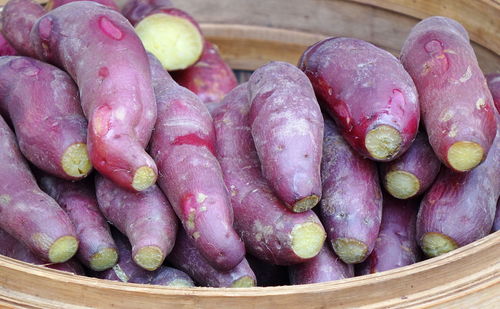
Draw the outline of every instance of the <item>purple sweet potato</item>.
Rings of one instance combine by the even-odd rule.
[[[167,258],[167,261],[177,268],[185,272],[198,284],[202,286],[213,287],[251,287],[256,285],[256,277],[245,258],[235,268],[225,271],[219,270],[211,266],[208,262],[200,253],[196,247],[193,240],[181,229],[178,234],[174,248],[171,253]]]
[[[132,252],[134,261],[142,267],[148,270],[155,270],[162,264],[165,256],[169,254],[172,249],[174,244],[178,226],[177,219],[170,204],[156,184],[146,190],[141,192],[130,192],[118,186],[114,183],[100,175],[96,175],[95,181],[97,198],[100,209],[106,218],[120,231],[127,236],[132,246]]]
[[[396,199],[387,194],[383,198],[383,210],[382,221],[379,234],[374,248],[371,254],[363,263],[356,265],[356,269],[357,275],[362,275],[380,272],[412,264],[418,262],[420,258],[420,252],[416,238],[416,220],[419,200],[414,199],[402,200]]]
[[[494,222],[492,229],[492,232],[495,232],[500,230],[500,198],[497,202],[496,211]]]
[[[381,179],[386,190],[393,196],[399,199],[405,199],[414,197],[419,195],[426,191],[432,184],[436,177],[440,169],[441,163],[434,153],[428,141],[427,135],[423,132],[419,132],[416,138],[408,150],[402,156],[391,162],[380,164]]]
[[[457,172],[446,168],[442,169],[432,187],[425,195],[421,203],[417,219],[417,239],[422,249],[427,256],[432,257],[443,254],[477,240],[485,236],[490,232],[494,222],[497,201],[500,194],[500,139],[500,116],[496,115],[498,125],[496,137],[484,162],[469,172],[465,173]]]
[[[261,163],[262,173],[278,196],[293,212],[300,212],[305,211],[315,206],[321,198],[321,184],[320,169],[322,149],[323,123],[321,112],[311,84],[305,75],[293,65],[282,62],[271,62],[255,70],[248,82],[249,96],[251,103],[249,118],[252,134],[257,152]]]
[[[176,82],[192,91],[200,97],[201,101],[207,104],[214,102],[220,102],[224,97],[229,92],[238,85],[237,79],[229,65],[222,59],[216,46],[208,41],[205,41],[203,52],[199,60],[193,65],[183,70],[176,71],[172,72],[172,76]]]
[[[444,17],[435,16],[424,19],[412,29],[403,46],[401,53],[401,60],[405,68],[412,77],[418,90],[423,123],[429,137],[429,141],[437,156],[446,166],[456,171],[469,171],[482,162],[486,157],[495,136],[496,128],[493,101],[484,76],[479,66],[466,31],[457,21]]]
[[[275,286],[290,285],[287,267],[273,264],[264,261],[250,255],[246,255],[246,259],[248,262],[256,277],[257,282],[257,286],[263,287],[270,286]]]
[[[87,176],[92,167],[88,156],[86,143],[87,137],[87,123],[78,98],[78,89],[70,77],[63,71],[49,64],[28,57],[12,56],[0,57],[0,112],[13,123],[20,149],[24,156],[37,167],[46,172],[64,179],[77,180]]]
[[[46,11],[52,10],[63,5],[73,2],[82,1],[90,1],[98,3],[114,10],[119,11],[119,9],[114,0],[49,0],[45,6]]]
[[[328,237],[336,254],[345,262],[350,264],[362,262],[372,251],[378,234],[382,215],[382,195],[379,183],[377,169],[375,162],[364,158],[349,146],[342,136],[340,131],[331,120],[325,118],[325,135],[324,139],[322,168],[323,198],[319,207],[320,217],[325,227]]]
[[[219,107],[215,109],[213,113],[217,144],[217,157],[221,165],[225,182],[231,193],[231,199],[235,220],[235,229],[242,238],[249,253],[261,259],[274,264],[283,265],[288,265],[302,262],[315,256],[320,250],[323,245],[326,234],[316,214],[311,210],[299,213],[288,211],[282,202],[275,197],[271,189],[262,175],[259,161],[250,130],[249,113],[250,105],[246,83],[237,87],[226,96]]]
[[[197,96],[185,88],[177,85],[154,56],[150,55],[151,69],[158,108],[159,117],[151,141],[151,153],[157,164],[160,172],[158,183],[167,196],[188,235],[193,239],[196,246],[211,265],[222,270],[230,270],[240,263],[245,254],[244,245],[233,227],[233,214],[227,189],[224,183],[223,175],[220,165],[215,156],[215,133],[212,119],[206,107]]]
[[[43,175],[39,177],[39,184],[42,189],[58,202],[58,203],[66,212],[75,226],[79,242],[79,249],[76,255],[82,263],[94,271],[101,271],[110,268],[116,264],[118,257],[117,248],[111,236],[108,224],[99,209],[94,190],[94,183],[88,180],[77,183],[66,181],[47,175]]]
[[[417,92],[414,83],[399,61],[390,53],[362,40],[350,38],[339,37],[326,39],[309,47],[303,54],[300,60],[299,65],[312,82],[315,92],[324,107],[334,119],[347,142],[352,147],[361,155],[379,161],[390,161],[405,152],[409,147],[417,133],[420,117]]]
[[[3,34],[0,31],[0,56],[13,56],[17,55],[17,52],[12,46],[5,38]]]
[[[52,198],[39,189],[27,163],[22,156],[16,143],[14,135],[4,120],[0,116],[0,180],[0,227],[23,244],[36,255],[42,259],[54,263],[59,263],[67,261],[76,253],[78,246],[75,229],[67,215]]]
[[[203,49],[204,39],[200,28],[197,22],[187,13],[179,9],[173,7],[169,0],[129,0],[124,6],[122,10],[122,14],[127,17],[134,26],[136,31],[147,51],[151,53],[157,57],[165,69],[170,71],[184,69],[194,64],[201,56]]]
[[[500,113],[500,73],[493,73],[486,75],[488,86],[488,87],[492,95],[493,100],[496,108],[499,113]]]
[[[1,229],[0,230],[0,254],[5,256],[25,262],[44,266],[50,268],[73,273],[79,275],[84,275],[84,271],[82,266],[74,259],[71,259],[63,263],[55,263],[57,264],[48,263],[34,255],[29,249],[20,242]]]
[[[345,264],[326,244],[317,256],[303,263],[289,266],[290,283],[294,285],[303,284],[307,284],[325,282],[339,280],[354,277],[354,266],[351,264]]]
[[[132,191],[142,191],[154,184],[157,176],[157,169],[154,162],[144,149],[149,140],[156,118],[156,106],[151,81],[147,56],[143,46],[130,23],[119,13],[94,2],[81,1],[66,4],[47,13],[36,21],[31,32],[31,41],[38,57],[45,61],[53,63],[63,68],[71,75],[78,85],[83,110],[89,122],[88,137],[89,154],[94,167],[102,174],[121,186]]]
[[[176,287],[194,287],[194,282],[186,273],[171,267],[163,266],[156,270],[150,283],[150,284],[157,285]]]
[[[30,34],[33,26],[37,19],[42,16],[45,12],[44,8],[40,4],[30,0],[9,0],[2,10],[0,19],[1,23],[0,29],[6,40],[17,50],[18,54],[31,57],[35,57],[36,54],[30,40]]]

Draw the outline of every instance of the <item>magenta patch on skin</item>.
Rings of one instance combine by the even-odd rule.
[[[111,126],[110,121],[111,116],[112,112],[111,108],[107,105],[102,105],[104,106],[101,106],[95,110],[92,119],[93,119],[92,123],[93,131],[97,136],[103,136],[107,134]]]
[[[173,145],[184,145],[203,146],[207,147],[212,154],[215,154],[214,143],[207,139],[202,138],[197,135],[197,134],[192,133],[186,135],[177,137],[172,144]]]
[[[102,67],[100,68],[98,73],[99,77],[103,78],[103,79],[109,76],[109,69],[106,67]]]
[[[52,18],[48,17],[46,17],[41,20],[38,27],[39,35],[42,40],[47,40],[49,39],[52,32],[53,25],[53,21]]]
[[[427,53],[431,56],[433,64],[433,70],[436,73],[443,73],[448,70],[449,64],[447,55],[444,53],[444,49],[441,42],[437,40],[431,40],[425,44],[424,48]]]
[[[120,40],[123,38],[124,34],[112,21],[107,18],[107,17],[104,16],[99,19],[99,27],[102,31],[105,34],[109,37],[115,40]]]
[[[20,58],[14,60],[10,62],[10,67],[14,70],[27,76],[33,76],[37,75],[40,71],[40,69],[34,65],[34,64],[27,60],[27,59]]]
[[[394,89],[389,101],[389,105],[391,110],[391,113],[401,119],[403,119],[405,111],[405,101],[404,96],[399,89]]]

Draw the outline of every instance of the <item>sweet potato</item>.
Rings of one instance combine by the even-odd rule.
[[[45,6],[45,9],[48,11],[52,10],[63,5],[73,2],[82,1],[90,1],[98,3],[114,10],[119,11],[119,9],[114,0],[49,0]]]
[[[338,37],[325,39],[309,47],[303,54],[299,62],[299,66],[311,80],[318,98],[328,112],[334,119],[348,144],[364,157],[379,161],[390,161],[405,152],[409,147],[417,133],[420,117],[417,92],[414,83],[399,61],[391,54],[367,42],[351,38]]]
[[[194,287],[194,282],[186,273],[171,267],[163,266],[157,270],[156,270],[150,283],[150,284],[157,285],[177,287]]]
[[[62,67],[71,75],[78,85],[83,110],[89,122],[88,135],[89,154],[94,167],[102,174],[128,190],[137,191],[145,190],[155,183],[157,175],[156,165],[144,149],[149,140],[156,118],[156,108],[150,76],[148,61],[145,50],[130,24],[121,14],[94,2],[81,1],[66,4],[49,12],[37,20],[31,32],[31,41],[38,57]]]
[[[135,29],[147,51],[151,53],[157,57],[165,69],[170,71],[175,70],[184,69],[194,64],[200,57],[202,53],[204,40],[198,23],[187,13],[179,9],[173,7],[169,0],[129,0],[122,9],[122,14],[128,18],[131,23],[135,26]]]
[[[37,19],[45,13],[44,9],[40,4],[30,0],[10,0],[3,8],[0,20],[2,24],[0,28],[3,35],[8,42],[14,47],[18,54],[31,57],[35,57],[36,53],[30,41],[30,34],[33,26]]]
[[[231,199],[235,220],[235,229],[244,241],[247,251],[258,258],[274,264],[283,265],[288,265],[302,262],[315,256],[320,250],[323,245],[326,234],[316,214],[311,210],[299,213],[294,213],[286,209],[285,205],[276,198],[260,171],[260,164],[250,130],[249,115],[250,105],[248,94],[247,83],[237,87],[226,96],[219,107],[213,111],[214,123],[217,143],[216,147],[218,159],[221,165],[225,182],[231,193]]]
[[[345,264],[326,244],[317,256],[303,263],[289,266],[289,271],[290,283],[294,285],[303,284],[307,284],[325,282],[354,277],[354,268],[352,264]]]
[[[115,265],[118,259],[118,255],[116,246],[111,236],[108,224],[99,209],[96,198],[93,181],[84,181],[77,183],[62,180],[46,175],[41,175],[38,177],[40,187],[48,194],[58,202],[58,203],[66,212],[75,226],[80,246],[78,251],[77,256],[82,263],[91,269],[97,271],[101,271],[110,268]]]
[[[371,254],[363,263],[356,265],[356,269],[357,275],[362,275],[380,272],[412,264],[418,262],[420,258],[420,252],[416,238],[416,220],[419,201],[415,199],[398,200],[385,193],[383,200],[383,210],[382,221],[379,234],[374,248]]]
[[[343,138],[340,131],[331,120],[325,118],[325,135],[324,139],[322,168],[323,198],[319,207],[320,217],[325,227],[328,237],[336,254],[345,262],[350,264],[362,262],[371,252],[375,244],[381,222],[382,210],[382,195],[378,179],[377,167],[373,161],[364,158],[351,148]]]
[[[251,287],[256,285],[256,277],[245,258],[234,268],[226,271],[222,271],[212,267],[204,257],[200,253],[196,247],[193,240],[181,229],[178,234],[174,248],[171,253],[167,258],[167,261],[177,268],[185,272],[197,283],[202,286],[213,287]]]
[[[178,226],[177,219],[168,201],[157,185],[154,185],[147,190],[140,192],[130,192],[118,186],[111,181],[105,178],[100,175],[96,175],[95,183],[97,199],[100,209],[106,218],[120,231],[127,236],[132,246],[132,253],[134,261],[140,266],[148,270],[155,270],[162,264],[165,256],[169,254],[172,249],[174,244]]]
[[[71,259],[63,263],[58,263],[54,264],[50,263],[47,263],[33,254],[29,249],[20,242],[1,229],[0,230],[0,254],[5,256],[25,262],[44,266],[50,268],[73,273],[79,275],[84,275],[84,271],[82,266],[74,259]]]
[[[271,62],[255,70],[248,82],[249,96],[251,103],[249,118],[252,134],[257,152],[262,165],[262,173],[278,196],[292,211],[297,212],[305,211],[315,206],[321,197],[321,187],[320,170],[322,147],[323,125],[322,115],[311,84],[305,75],[293,65],[282,62]]]
[[[222,270],[228,270],[233,268],[241,262],[245,253],[244,245],[233,227],[233,215],[229,194],[225,186],[223,176],[220,165],[215,156],[215,134],[212,119],[206,107],[197,96],[185,88],[176,84],[154,56],[150,55],[151,70],[158,107],[158,120],[151,141],[151,147],[150,151],[158,166],[160,173],[158,183],[167,196],[188,235],[193,238],[196,246],[211,265]]]
[[[0,112],[13,123],[21,151],[26,158],[39,168],[53,175],[70,180],[76,180],[86,177],[92,168],[87,151],[86,138],[87,122],[83,114],[78,97],[78,89],[70,77],[63,71],[53,66],[28,57],[7,56],[0,58]]]
[[[0,194],[0,227],[19,241],[40,258],[55,263],[59,263],[67,261],[77,252],[78,246],[75,229],[67,215],[52,198],[39,189],[27,163],[22,156],[16,143],[14,135],[4,120],[0,116],[0,143],[1,147],[0,156]]]
[[[0,31],[0,56],[13,56],[17,55],[17,52],[12,46],[5,38],[3,34],[2,35]]]
[[[250,266],[256,277],[257,282],[257,286],[263,287],[270,286],[277,286],[288,285],[291,283],[289,281],[288,270],[286,266],[282,266],[269,263],[247,254],[246,259]]]
[[[236,77],[227,63],[222,59],[216,46],[208,41],[205,41],[202,55],[198,61],[193,65],[183,70],[176,71],[172,72],[173,79],[182,86],[187,88],[199,96],[202,102],[206,103],[219,102],[223,99],[225,95],[238,85]]]
[[[449,18],[436,16],[422,20],[412,29],[403,46],[401,53],[401,60],[405,68],[412,77],[418,90],[423,122],[429,137],[429,141],[437,156],[446,166],[456,171],[469,171],[482,162],[486,157],[495,136],[496,128],[493,101],[487,86],[485,78],[478,65],[476,57],[472,48],[466,31],[459,23]]]
[[[497,110],[500,114],[500,73],[494,73],[486,75],[488,86],[488,87],[492,95],[493,100]]]
[[[500,167],[500,115],[497,119],[498,125],[496,137],[484,162],[469,172],[465,173],[457,172],[446,168],[442,169],[431,189],[426,193],[421,203],[417,219],[417,239],[426,256],[433,257],[446,253],[458,247],[466,245],[487,235],[490,231],[494,222],[497,201],[500,194],[500,179],[499,175]]]
[[[391,195],[399,199],[407,199],[421,194],[427,190],[432,184],[436,177],[439,171],[441,163],[434,153],[428,141],[427,135],[423,132],[419,132],[416,138],[408,150],[402,156],[391,162],[380,164],[380,168],[382,181],[385,188]]]

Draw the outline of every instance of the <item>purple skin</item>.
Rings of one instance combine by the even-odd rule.
[[[497,110],[500,114],[500,73],[493,73],[486,75],[487,83],[488,83],[488,87],[492,95],[493,100]]]
[[[119,230],[128,237],[132,246],[132,253],[135,261],[141,266],[148,270],[154,270],[161,265],[165,257],[172,250],[175,240],[178,227],[177,219],[168,201],[156,184],[144,191],[140,192],[133,192],[125,190],[109,180],[100,175],[96,175],[95,180],[97,198],[100,209],[105,217]]]
[[[196,246],[213,267],[223,270],[228,270],[233,268],[241,262],[245,254],[244,245],[233,227],[233,215],[229,194],[224,183],[223,175],[220,165],[215,156],[215,134],[212,119],[206,107],[195,94],[184,88],[177,85],[154,56],[150,55],[151,68],[153,83],[158,105],[158,121],[151,140],[151,153],[157,164],[160,172],[158,183],[167,196],[186,231],[194,241]]]
[[[39,184],[43,191],[44,191],[57,201],[60,206],[65,210],[76,228],[79,242],[79,249],[76,255],[82,263],[93,270],[100,271],[113,266],[117,260],[117,248],[111,236],[109,226],[106,220],[100,211],[94,190],[93,182],[87,181],[76,183],[63,180],[47,175],[43,175],[39,178]],[[110,259],[106,262],[102,261],[103,255]]]
[[[188,274],[198,285],[209,287],[246,287],[255,286],[256,282],[256,278],[246,259],[243,259],[237,266],[230,270],[226,271],[222,271],[212,267],[195,246],[193,240],[181,229],[178,234],[174,248],[166,260],[176,268],[181,270]]]
[[[73,273],[79,275],[85,275],[84,269],[75,259],[71,259],[63,263],[58,263],[54,264],[48,263],[41,259],[35,256],[28,248],[4,231],[0,228],[0,254],[21,261],[54,269],[68,272]]]
[[[244,241],[247,251],[256,257],[273,264],[286,265],[300,263],[317,254],[321,248],[325,235],[324,229],[315,213],[311,210],[299,213],[288,211],[283,203],[274,196],[273,192],[261,174],[259,159],[252,138],[248,116],[250,107],[247,90],[247,84],[242,84],[229,93],[223,100],[221,105],[212,112],[217,140],[217,157],[224,173],[224,180],[231,193],[231,204],[233,208],[235,220],[235,229]],[[302,225],[316,223],[318,236],[315,242],[316,250],[307,256],[300,255],[294,250],[292,241],[294,228]]]
[[[277,286],[290,285],[287,267],[273,264],[263,261],[257,258],[250,255],[246,255],[247,260],[257,279],[257,286],[263,287],[270,286]]]
[[[322,150],[323,122],[319,105],[310,82],[305,74],[291,64],[280,62],[271,62],[254,71],[248,82],[249,96],[251,104],[249,120],[256,150],[262,164],[262,173],[276,193],[289,209],[295,212],[305,211],[315,206],[321,197],[321,184],[320,169]]]
[[[165,9],[174,7],[170,0],[128,0],[123,7],[121,13],[130,21],[132,25],[135,25],[151,14],[154,10]]]
[[[75,254],[77,250],[76,232],[68,216],[51,197],[40,190],[26,162],[20,152],[13,133],[4,120],[0,116],[0,143],[2,151],[0,151],[0,179],[3,179],[0,183],[0,228],[4,230],[25,245],[35,254],[44,260],[54,262],[65,262]],[[58,240],[68,240],[64,243],[72,242],[70,247],[58,248],[56,254],[54,245],[59,244]]]
[[[440,255],[473,242],[485,236],[490,232],[494,222],[497,203],[500,193],[500,177],[498,177],[500,169],[500,125],[498,124],[496,137],[484,162],[468,173],[455,172],[449,169],[442,169],[431,189],[426,193],[421,203],[417,219],[417,239],[426,255],[432,257]],[[497,123],[500,124],[500,117],[497,113]]]
[[[119,11],[119,9],[114,0],[49,0],[45,7],[46,10],[49,11],[61,6],[72,2],[81,1],[92,1],[108,7],[114,10]]]
[[[289,270],[290,283],[293,285],[318,283],[339,280],[354,277],[354,266],[351,264],[347,264],[342,261],[329,247],[325,245],[317,256],[303,263],[289,266],[288,270]]]
[[[157,270],[154,275],[150,283],[154,285],[170,286],[185,287],[191,287],[195,286],[193,280],[186,273],[174,268],[170,267],[163,266]]]
[[[494,222],[492,230],[492,232],[495,232],[500,230],[500,198],[497,202],[496,211]]]
[[[17,52],[12,46],[5,38],[1,32],[0,33],[0,56],[14,56],[18,54]]]
[[[311,80],[318,99],[335,121],[348,144],[361,155],[379,161],[390,161],[405,152],[409,147],[417,134],[420,117],[417,91],[411,78],[397,59],[388,52],[362,40],[342,37],[325,39],[311,46],[304,52],[299,62],[299,66]],[[383,138],[377,138],[371,147],[369,136],[379,128],[385,128],[392,131],[393,143],[389,143]],[[397,133],[401,139],[394,144]]]
[[[384,196],[382,221],[379,234],[374,248],[371,254],[363,263],[356,265],[356,271],[357,275],[364,275],[388,270],[413,264],[420,260],[420,252],[416,238],[416,220],[419,201],[414,199],[402,200],[396,199],[387,194]]]
[[[78,97],[78,89],[70,77],[63,71],[53,66],[31,58],[18,56],[8,56],[0,58],[0,113],[12,122],[15,130],[21,152],[31,162],[39,168],[48,173],[69,180],[77,180],[87,176],[90,171],[91,167],[86,151],[80,156],[78,161],[65,159],[68,150],[79,145],[85,149],[87,137],[87,122],[83,114]]]
[[[154,162],[144,149],[150,138],[156,119],[156,105],[152,88],[148,60],[143,46],[130,23],[118,12],[91,1],[78,1],[56,8],[38,19],[32,29],[30,38],[36,52],[37,57],[65,69],[78,85],[83,110],[89,122],[88,133],[88,151],[93,165],[101,174],[109,178],[122,187],[132,191],[142,191],[154,184],[157,176],[157,170]]]
[[[462,172],[470,170],[479,164],[486,156],[495,136],[496,131],[493,101],[487,86],[485,78],[479,66],[465,30],[457,21],[444,17],[434,16],[423,20],[413,27],[402,48],[400,58],[405,68],[412,77],[418,90],[422,118],[431,145],[439,159],[449,168],[454,168],[450,157],[454,160],[453,151],[449,153],[451,146],[459,142],[465,141],[476,145],[475,153],[481,150],[483,155],[465,165],[455,163],[455,169]],[[466,157],[467,153],[463,153],[461,157]]]
[[[377,167],[373,161],[363,158],[349,146],[342,136],[339,130],[331,120],[325,118],[325,137],[323,149],[322,175],[323,191],[323,198],[319,207],[320,217],[327,232],[328,237],[336,254],[346,263],[360,263],[369,255],[373,248],[378,234],[382,215],[382,196],[378,178]]]
[[[397,198],[404,199],[414,197],[419,195],[426,191],[431,186],[439,172],[441,163],[434,153],[425,133],[419,132],[411,146],[402,156],[395,160],[387,163],[380,164],[380,171],[384,186],[390,194]],[[391,179],[391,175],[395,175],[395,173],[404,173],[417,182],[411,191],[404,190],[395,183],[398,179]]]
[[[21,55],[32,57],[36,57],[35,51],[30,41],[30,33],[34,24],[38,18],[45,14],[45,10],[40,4],[30,0],[9,0],[1,13],[1,24],[0,28],[4,36],[17,51]]]

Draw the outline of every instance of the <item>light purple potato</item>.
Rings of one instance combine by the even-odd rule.
[[[60,206],[64,209],[74,224],[79,242],[79,249],[77,253],[78,259],[86,266],[95,271],[101,271],[110,268],[115,265],[118,259],[118,254],[116,246],[110,232],[109,225],[99,209],[95,193],[93,179],[84,180],[77,183],[63,180],[45,174],[37,178],[41,189],[57,201]]]
[[[380,164],[380,170],[382,182],[386,190],[393,196],[400,199],[405,199],[414,197],[419,195],[426,191],[432,184],[440,170],[441,163],[434,153],[428,141],[427,135],[423,132],[419,132],[416,138],[408,150],[400,157],[393,161]]]
[[[500,193],[500,134],[500,117],[497,113],[497,134],[485,161],[471,171],[466,173],[457,172],[446,168],[442,169],[432,187],[425,195],[421,203],[417,219],[417,239],[421,248],[427,256],[432,257],[438,256],[475,241],[487,235],[491,230],[494,223],[497,203]]]
[[[352,148],[362,156],[378,161],[391,161],[405,152],[410,146],[418,131],[420,116],[417,91],[411,78],[397,58],[388,52],[369,43],[358,39],[342,37],[336,37],[323,40],[309,47],[303,54],[299,62],[299,66],[309,78],[322,105],[333,118],[346,141]]]
[[[144,149],[149,141],[156,119],[156,105],[152,88],[148,60],[143,45],[130,24],[120,13],[94,2],[86,1],[79,1],[66,4],[46,13],[35,22],[30,35],[31,43],[38,58],[56,65],[66,70],[78,85],[82,108],[89,122],[87,142],[89,155],[93,166],[103,175],[109,178],[122,187],[132,191],[144,191],[156,182],[157,170],[155,163]]]
[[[321,184],[320,169],[322,150],[323,122],[319,105],[310,82],[305,74],[291,64],[280,62],[271,62],[255,70],[248,82],[249,97],[251,104],[249,115],[249,121],[255,145],[261,164],[262,174],[276,194],[292,211],[297,212],[305,211],[315,206],[321,198]]]
[[[317,256],[303,263],[289,266],[289,271],[290,283],[294,285],[301,284],[307,284],[334,281],[354,277],[354,266],[351,264],[346,264],[330,249],[328,245],[325,245]]]
[[[176,268],[181,270],[188,274],[198,285],[209,287],[231,287],[235,288],[242,287],[251,287],[256,285],[256,277],[245,258],[233,269],[222,271],[215,268],[204,258],[196,247],[192,239],[181,229],[178,234],[174,248],[166,260]]]
[[[322,168],[323,198],[319,207],[320,218],[326,230],[329,242],[337,255],[346,263],[353,264],[362,262],[372,251],[378,234],[382,215],[382,194],[379,183],[377,168],[375,162],[364,158],[349,146],[342,136],[340,131],[329,118],[325,118],[325,135],[324,139]]]
[[[249,119],[250,103],[248,99],[247,83],[239,86],[229,93],[212,113],[215,127],[217,157],[221,165],[225,182],[231,193],[231,199],[235,220],[235,229],[244,241],[247,252],[269,263],[281,265],[288,265],[302,262],[315,256],[323,245],[326,235],[324,229],[315,213],[311,210],[295,213],[287,209],[285,205],[276,197],[262,175],[259,160],[252,138]]]
[[[356,275],[364,275],[384,271],[413,264],[420,260],[420,250],[417,243],[416,234],[416,220],[419,204],[419,200],[415,199],[399,200],[387,194],[384,194],[382,221],[379,234],[374,248],[371,254],[363,263],[356,265]]]
[[[4,230],[22,243],[39,258],[54,263],[61,263],[70,259],[76,252],[78,248],[78,242],[75,229],[69,217],[52,198],[40,190],[32,174],[17,145],[14,134],[0,115],[0,180],[0,224],[0,228]]]
[[[461,172],[468,171],[476,167],[485,159],[494,139],[496,130],[493,100],[487,86],[486,80],[478,64],[477,59],[466,31],[457,21],[446,17],[434,16],[423,20],[413,27],[402,48],[400,58],[405,68],[412,77],[418,90],[423,123],[429,137],[429,141],[438,158],[449,168]]]
[[[155,94],[157,99],[159,119],[152,137],[150,151],[158,166],[160,173],[158,183],[170,201],[175,212],[182,222],[184,229],[193,240],[197,248],[212,266],[222,270],[228,270],[233,268],[241,262],[245,254],[244,244],[233,227],[233,212],[231,207],[229,193],[224,183],[221,167],[215,156],[215,133],[212,119],[206,107],[195,94],[184,88],[177,85],[154,56],[150,55],[151,69]]]
[[[29,0],[9,0],[3,8],[0,19],[1,25],[0,29],[3,35],[21,56],[37,57],[30,40],[30,34],[34,24],[45,12],[44,8],[39,3]]]
[[[23,154],[29,161],[42,170],[55,176],[69,180],[77,180],[86,177],[92,168],[87,149],[87,122],[83,113],[78,96],[78,89],[69,75],[63,71],[49,64],[28,57],[14,56],[0,57],[0,113],[11,121],[15,130],[20,149]]]
[[[101,175],[96,175],[95,180],[96,194],[100,210],[107,219],[120,231],[127,236],[132,246],[132,255],[135,262],[142,267],[151,271],[157,269],[163,262],[172,249],[174,244],[178,227],[177,217],[175,215],[169,202],[157,185],[152,186],[146,190],[139,192],[133,192],[125,190]]]
[[[247,253],[246,258],[250,266],[256,277],[257,282],[257,286],[263,287],[270,286],[277,286],[290,285],[288,272],[288,268],[285,266],[276,265],[259,259],[248,254]]]
[[[0,254],[5,256],[25,262],[42,266],[54,269],[73,273],[79,275],[84,275],[85,273],[83,267],[73,258],[65,262],[61,263],[48,263],[36,256],[25,246],[20,242],[1,229],[0,230]]]

